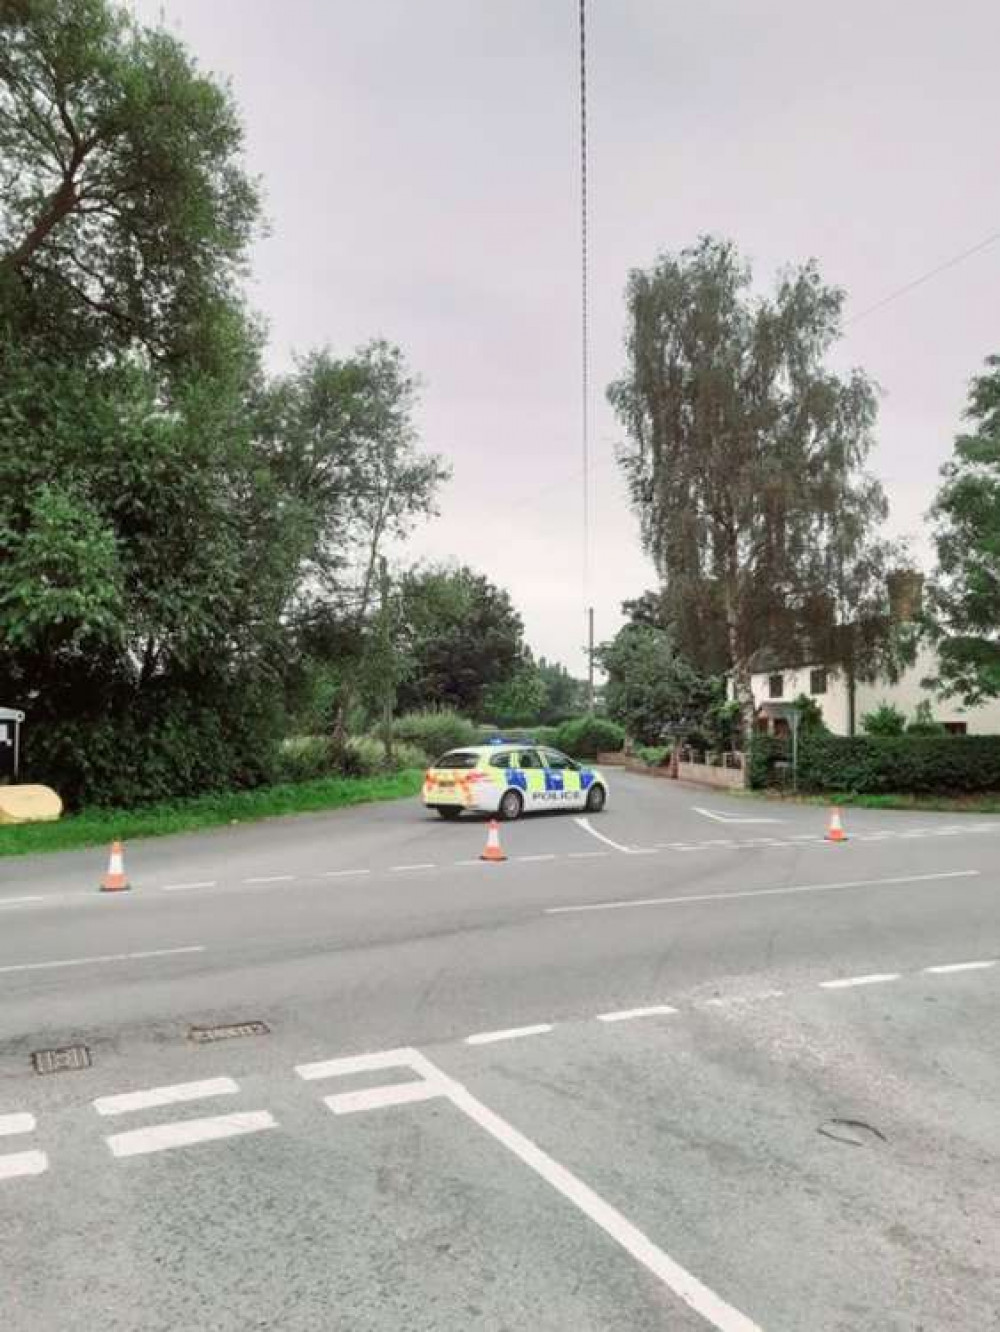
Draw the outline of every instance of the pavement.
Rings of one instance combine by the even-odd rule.
[[[75,1329],[491,1329],[717,1329],[721,1332],[988,1332],[1000,1322],[1000,818],[847,810],[847,843],[826,842],[824,809],[744,799],[622,773],[601,816],[539,815],[502,828],[505,863],[483,864],[484,821],[442,822],[411,800],[128,845],[129,893],[100,894],[101,851],[0,861],[0,1322],[5,1332]],[[32,1056],[81,1046],[86,1067],[39,1074]]]

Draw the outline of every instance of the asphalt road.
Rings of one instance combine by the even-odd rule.
[[[503,827],[504,865],[482,864],[483,821],[444,824],[408,801],[128,846],[129,894],[98,894],[103,855],[87,852],[0,863],[0,1324],[5,1332],[74,1329],[572,1329],[719,1329],[723,1332],[990,1332],[1000,1321],[1000,818],[848,811],[846,844],[825,842],[823,810],[740,800],[622,774],[601,817],[541,816]],[[34,1051],[86,1045],[91,1067],[41,1076],[31,1069]],[[195,1042],[191,1029],[253,1023],[267,1031]]]

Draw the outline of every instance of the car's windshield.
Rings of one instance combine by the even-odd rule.
[[[473,769],[478,766],[479,756],[475,751],[463,750],[454,750],[445,754],[434,762],[433,767],[439,769]]]

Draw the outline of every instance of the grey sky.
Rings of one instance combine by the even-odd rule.
[[[161,12],[207,67],[231,79],[248,127],[250,166],[264,177],[271,234],[257,248],[252,298],[271,323],[274,365],[287,366],[292,351],[326,343],[339,352],[378,334],[399,342],[426,383],[421,420],[424,441],[455,467],[439,520],[413,537],[407,556],[466,560],[510,588],[535,649],[583,670],[579,373],[579,196],[577,166],[576,0],[168,0],[135,0],[138,15],[154,22]],[[602,392],[621,367],[623,288],[628,269],[709,231],[734,237],[766,286],[779,266],[815,255],[826,278],[848,290],[847,317],[1000,228],[1000,97],[996,77],[1000,8],[993,0],[841,0],[834,6],[803,0],[590,0],[594,498],[592,596],[600,638],[619,624],[618,603],[653,582],[612,458],[619,432]],[[950,452],[969,378],[1000,343],[999,243],[849,328],[841,357],[872,372],[885,391],[873,468],[888,488],[894,532],[921,535],[940,464]]]

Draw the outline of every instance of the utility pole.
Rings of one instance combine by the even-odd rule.
[[[593,713],[595,709],[594,662],[594,610],[591,605],[587,610],[588,628],[588,712]]]
[[[392,730],[395,689],[394,680],[393,647],[391,625],[390,586],[386,556],[379,556],[380,603],[379,654],[382,659],[380,664],[383,675],[381,683],[382,701],[382,726],[386,765],[391,766],[393,759],[393,735]]]

